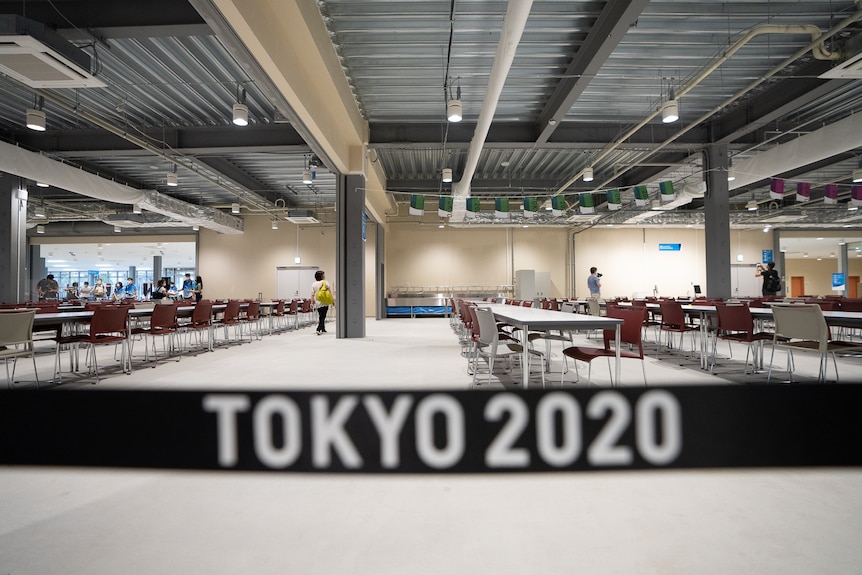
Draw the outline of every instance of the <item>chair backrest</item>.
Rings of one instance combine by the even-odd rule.
[[[477,317],[477,309],[475,305],[466,305],[468,318],[467,326],[472,336],[478,339],[480,332],[480,328],[479,323]]]
[[[823,354],[827,350],[829,339],[829,330],[820,306],[816,304],[796,304],[792,305],[773,305],[772,308],[775,326],[775,337],[781,336],[794,339],[819,342],[818,350]]]
[[[226,321],[235,320],[239,317],[240,309],[241,304],[240,304],[239,300],[229,300],[226,305],[224,312],[224,320]]]
[[[128,329],[128,320],[129,308],[124,306],[103,306],[95,309],[92,318],[90,325],[90,340],[96,340],[98,335],[111,334],[126,334]]]
[[[260,315],[260,302],[253,301],[248,303],[246,310],[246,319],[254,321],[259,319]]]
[[[174,305],[158,305],[154,307],[150,322],[151,328],[162,329],[168,329],[176,327],[177,321],[177,307]]]
[[[640,358],[643,359],[642,332],[642,328],[645,308],[631,308],[627,309],[620,307],[614,307],[608,310],[608,318],[622,319],[624,322],[620,328],[620,338],[621,344],[628,344],[637,346]],[[615,338],[615,329],[607,329],[603,331],[603,336],[605,349],[611,349],[611,344]]]
[[[213,305],[211,301],[207,300],[201,300],[194,306],[194,310],[192,316],[192,325],[198,327],[208,326],[211,322],[212,310]]]
[[[718,329],[726,331],[743,332],[752,333],[754,329],[752,315],[747,305],[741,303],[737,304],[718,303],[715,305],[718,318]]]
[[[492,352],[495,352],[499,340],[495,317],[492,311],[488,308],[476,307],[475,312],[478,325],[478,339],[481,344],[492,346]]]
[[[4,311],[0,316],[0,346],[10,346],[23,343],[32,346],[32,335],[34,319],[36,310],[25,310],[21,311]]]
[[[842,311],[851,312],[862,312],[862,300],[858,299],[846,299],[842,301],[841,306]]]
[[[299,303],[299,299],[292,299],[289,306],[287,314],[291,315],[296,314]]]
[[[575,302],[567,302],[569,301],[562,303],[560,311],[564,312],[565,313],[574,313],[576,309],[577,305]]]
[[[662,326],[675,327],[681,327],[685,325],[685,317],[680,303],[673,301],[660,301],[659,303],[662,319]]]

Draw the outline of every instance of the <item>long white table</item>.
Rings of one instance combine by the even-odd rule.
[[[491,309],[496,319],[520,329],[520,333],[522,349],[522,381],[524,389],[528,389],[529,373],[526,368],[528,364],[529,347],[528,334],[529,330],[560,330],[564,331],[602,329],[615,329],[615,381],[618,382],[620,377],[620,327],[624,320],[599,316],[594,316],[502,304],[496,304],[482,301],[476,302],[479,307],[485,307]]]

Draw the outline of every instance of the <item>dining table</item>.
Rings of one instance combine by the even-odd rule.
[[[615,329],[614,345],[615,353],[615,382],[620,380],[620,330],[623,320],[604,316],[597,316],[496,303],[477,301],[476,305],[490,309],[494,315],[497,321],[504,322],[518,329],[520,333],[520,342],[522,349],[522,366],[528,365],[529,347],[529,341],[528,337],[531,330],[538,331],[558,330],[563,332],[568,331],[602,329]],[[529,371],[524,366],[522,370],[522,379],[523,389],[527,389],[529,384]]]

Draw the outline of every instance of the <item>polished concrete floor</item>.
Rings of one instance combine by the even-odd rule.
[[[566,573],[764,574],[857,573],[862,562],[862,469],[725,470],[426,476],[360,476],[227,472],[187,472],[5,467],[0,470],[0,574],[235,573],[317,574]],[[470,389],[471,377],[446,319],[403,319],[367,322],[367,338],[337,340],[332,333],[316,337],[311,327],[149,368],[137,364],[132,375],[109,373],[97,386],[106,389]],[[737,385],[731,361],[720,360],[719,377],[693,368],[693,362],[649,358],[645,366],[649,385],[703,384]],[[638,361],[624,362],[622,385],[643,385]],[[49,378],[54,361],[47,343],[39,360],[39,377]],[[803,379],[816,375],[816,363],[799,357],[796,368]],[[485,390],[515,387],[510,375],[496,374]],[[598,363],[593,370],[594,384],[608,386],[608,366]],[[84,391],[98,387],[70,375],[62,387]],[[840,359],[841,374],[862,373],[857,359]],[[33,375],[23,360],[17,374],[27,387]],[[112,351],[100,351],[100,364],[112,369]],[[568,372],[565,386],[585,386]],[[554,361],[552,377],[558,386],[560,361]],[[732,353],[737,360],[745,356],[742,346]]]

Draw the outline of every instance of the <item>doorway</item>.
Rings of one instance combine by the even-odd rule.
[[[858,298],[858,285],[860,281],[860,275],[848,276],[847,290],[849,298]]]
[[[791,289],[788,295],[792,297],[798,297],[804,295],[805,287],[805,281],[804,276],[791,276]]]

